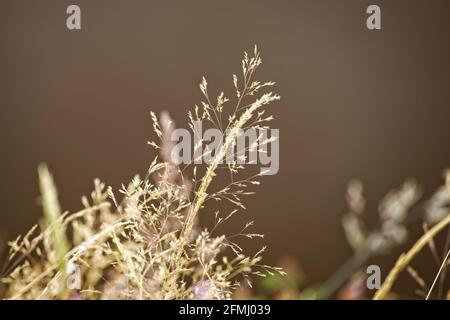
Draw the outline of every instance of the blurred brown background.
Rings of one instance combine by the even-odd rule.
[[[266,235],[264,242],[268,244],[267,262],[273,262],[288,253],[297,257],[313,281],[323,279],[339,266],[351,252],[339,222],[346,209],[344,194],[348,179],[357,177],[365,183],[371,214],[368,221],[375,221],[376,204],[384,194],[410,176],[416,177],[428,195],[442,182],[441,171],[450,164],[450,89],[449,1],[400,0],[394,1],[136,1],[58,1],[34,0],[24,1],[2,0],[0,4],[0,143],[2,148],[0,172],[0,237],[3,242],[28,229],[42,214],[36,200],[38,195],[36,165],[43,161],[48,163],[56,178],[63,207],[72,211],[80,208],[80,195],[90,193],[93,177],[100,177],[115,188],[137,173],[144,173],[155,152],[145,144],[152,137],[148,111],[169,110],[179,126],[186,127],[186,113],[200,98],[198,84],[202,75],[207,76],[212,93],[225,89],[232,95],[231,74],[239,72],[242,52],[258,44],[264,60],[259,79],[275,81],[283,100],[272,109],[277,119],[272,125],[280,130],[280,172],[275,176],[265,177],[256,195],[249,199],[244,219],[256,221],[256,229]],[[77,3],[82,9],[82,31],[68,31],[65,25],[67,5]],[[382,10],[382,31],[366,30],[366,9],[369,4],[379,4]],[[387,269],[392,265],[395,254],[384,262]]]

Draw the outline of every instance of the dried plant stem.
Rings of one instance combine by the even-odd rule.
[[[437,281],[440,275],[446,264],[450,254],[450,250],[449,250],[446,255],[442,263],[436,276],[428,293],[426,297],[426,300],[428,300]]]
[[[216,169],[223,158],[226,154],[228,148],[232,146],[233,142],[238,136],[239,132],[252,117],[255,111],[264,105],[274,100],[278,100],[279,96],[269,93],[257,100],[244,112],[236,123],[232,127],[230,133],[225,140],[219,151],[215,156],[212,162],[207,169],[207,170],[194,200],[191,208],[186,219],[186,223],[182,234],[181,241],[178,252],[178,259],[181,255],[185,245],[194,225],[195,218],[206,199],[208,195],[207,190],[215,174]]]
[[[226,140],[220,151],[216,156],[211,164],[208,168],[199,189],[197,193],[190,211],[187,217],[184,232],[184,239],[188,238],[192,230],[194,220],[198,212],[202,206],[207,197],[207,193],[206,192],[211,182],[221,158],[224,156],[226,151],[231,144],[233,136],[231,134]],[[235,132],[238,130],[234,130]]]
[[[439,297],[443,296],[444,284],[445,284],[446,274],[448,268],[444,268],[440,276],[439,283],[438,295]],[[448,228],[446,237],[445,244],[443,252],[443,256],[444,256],[446,251],[449,251],[450,243],[450,228]]]
[[[421,251],[423,247],[427,245],[432,238],[449,224],[450,224],[450,212],[446,217],[437,224],[421,237],[406,254],[402,254],[397,261],[394,267],[392,268],[382,286],[375,294],[373,298],[375,300],[380,300],[385,298],[389,292],[398,276],[399,273],[405,269],[416,255]]]

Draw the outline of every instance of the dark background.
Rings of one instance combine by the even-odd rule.
[[[256,195],[247,201],[246,220],[256,220],[256,230],[266,235],[264,242],[268,244],[267,261],[273,263],[285,255],[292,255],[299,260],[312,281],[321,280],[334,271],[351,253],[339,223],[346,208],[344,197],[347,181],[358,177],[365,183],[370,212],[369,221],[376,221],[376,204],[388,190],[399,185],[406,177],[415,176],[429,195],[442,181],[441,171],[449,165],[450,118],[449,1],[319,1],[55,1],[23,1],[1,0],[0,5],[0,143],[1,147],[0,184],[0,238],[4,242],[27,230],[42,215],[36,199],[38,194],[36,168],[41,161],[48,162],[58,184],[62,206],[71,211],[80,209],[80,195],[90,193],[93,177],[100,177],[107,183],[117,188],[137,173],[144,173],[155,154],[145,143],[151,138],[149,111],[169,110],[181,127],[186,127],[186,113],[200,98],[198,84],[202,75],[206,75],[213,94],[225,90],[232,96],[231,75],[239,72],[242,52],[259,45],[264,62],[258,78],[275,81],[283,100],[272,108],[277,120],[272,125],[280,130],[280,170],[277,176],[265,177]],[[367,31],[365,10],[369,4],[379,4],[382,10],[382,31]],[[82,12],[82,31],[66,30],[66,7],[73,3],[79,4]],[[396,258],[396,254],[382,261],[386,273]],[[424,264],[431,274],[437,272],[429,261]]]

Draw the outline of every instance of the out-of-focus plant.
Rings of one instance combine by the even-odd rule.
[[[429,230],[427,224],[424,224],[425,234],[414,244],[410,250],[400,256],[381,287],[374,296],[376,300],[388,298],[392,288],[400,272],[406,269],[413,277],[422,289],[426,290],[425,297],[427,300],[431,298],[437,284],[439,288],[437,294],[433,297],[437,299],[444,299],[448,298],[448,292],[450,292],[450,288],[447,288],[447,293],[444,292],[444,286],[446,273],[449,266],[450,248],[450,170],[446,170],[445,174],[446,184],[438,189],[427,203],[425,218],[430,224],[436,224]],[[415,256],[427,245],[433,254],[439,265],[437,273],[431,285],[427,287],[423,280],[415,270],[411,267],[411,263]],[[446,228],[448,229],[446,238],[441,257],[438,255],[434,238],[437,234]]]
[[[333,294],[372,257],[390,252],[395,247],[404,243],[407,237],[408,232],[405,225],[405,221],[411,209],[419,199],[421,195],[421,189],[413,179],[407,179],[400,188],[390,191],[382,200],[379,205],[379,223],[378,227],[370,231],[363,219],[366,206],[366,201],[363,194],[363,186],[361,182],[356,180],[351,181],[348,185],[346,197],[349,209],[349,212],[343,216],[342,223],[348,242],[354,250],[354,255],[325,282],[321,286],[317,298],[328,298]]]
[[[408,235],[408,225],[413,219],[408,220],[409,215],[421,196],[421,189],[413,179],[407,179],[400,188],[391,191],[380,201],[378,227],[370,231],[363,219],[366,206],[366,201],[363,194],[363,186],[360,181],[354,180],[349,182],[346,195],[349,211],[342,219],[342,223],[348,242],[355,252],[328,280],[318,285],[308,286],[303,273],[299,273],[297,268],[291,268],[282,264],[287,273],[286,277],[273,276],[260,280],[253,290],[247,287],[241,288],[238,292],[237,298],[292,299],[322,299],[334,297],[338,299],[368,299],[373,294],[368,290],[366,282],[367,275],[364,267],[370,258],[375,258],[382,254],[386,254],[405,243]],[[425,298],[449,299],[450,288],[445,289],[445,279],[447,270],[450,264],[450,227],[450,171],[445,172],[446,185],[440,187],[426,203],[424,213],[424,229],[425,233],[408,252],[400,256],[395,266],[390,272],[382,286],[374,295],[374,299],[397,298],[402,296],[391,292],[392,287],[400,272],[406,270],[419,287],[416,293]],[[425,246],[429,247],[439,267],[436,275],[431,285],[427,285],[425,281],[410,263],[420,250]],[[433,237],[445,228],[449,228],[441,255],[439,255]],[[433,290],[438,285],[437,293],[432,297]]]

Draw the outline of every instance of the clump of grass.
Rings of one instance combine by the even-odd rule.
[[[164,113],[159,121],[152,112],[153,127],[159,142],[148,142],[160,151],[161,158],[156,157],[149,167],[145,178],[135,177],[116,192],[96,178],[94,182],[94,190],[89,197],[82,197],[83,210],[75,213],[62,213],[57,198],[53,179],[45,166],[40,166],[38,171],[46,223],[35,226],[24,236],[10,242],[10,252],[6,274],[2,281],[7,284],[6,298],[15,299],[228,299],[242,280],[253,274],[263,276],[277,272],[282,273],[281,269],[259,264],[265,248],[251,255],[245,253],[233,238],[223,235],[214,235],[211,229],[201,229],[198,222],[201,215],[213,214],[206,208],[207,201],[226,199],[238,207],[226,215],[215,212],[216,226],[227,220],[244,207],[240,197],[253,193],[245,189],[259,183],[260,174],[238,179],[233,176],[245,173],[246,166],[230,162],[226,167],[233,179],[229,184],[218,190],[211,190],[211,183],[217,174],[222,159],[233,146],[242,129],[265,127],[272,117],[263,117],[267,105],[279,99],[278,95],[269,92],[253,99],[262,90],[275,84],[271,82],[261,83],[253,79],[255,72],[262,62],[256,47],[251,58],[246,52],[242,64],[242,78],[233,75],[233,81],[236,91],[236,102],[232,107],[222,92],[213,104],[209,95],[205,78],[199,86],[205,98],[200,109],[197,105],[189,115],[191,126],[195,120],[203,120],[227,134],[227,138],[201,176],[197,165],[180,167],[171,160],[170,153],[173,147],[169,138],[174,129],[174,125],[168,114]],[[263,237],[246,230],[253,224],[248,222],[239,234],[248,238]],[[211,150],[206,149],[201,155],[209,154]],[[269,143],[269,138],[259,144]],[[73,281],[75,276],[81,281]]]

